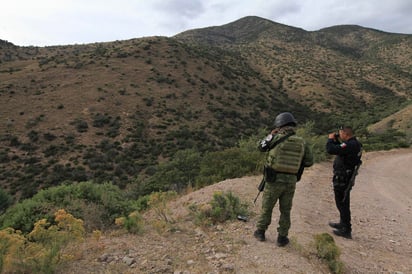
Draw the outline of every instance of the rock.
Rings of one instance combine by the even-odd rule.
[[[200,228],[199,227],[195,229],[196,236],[204,237],[205,235],[204,231]]]
[[[225,271],[229,271],[231,272],[235,270],[235,266],[233,264],[227,263],[228,264],[224,264],[222,267],[223,270]]]
[[[223,253],[216,253],[214,257],[217,259],[223,259],[227,257],[227,254]]]
[[[99,263],[100,262],[107,262],[109,256],[110,255],[106,253],[102,255],[98,258]]]
[[[123,263],[124,263],[129,266],[131,266],[134,262],[135,264],[135,258],[130,257],[126,256],[122,259]]]

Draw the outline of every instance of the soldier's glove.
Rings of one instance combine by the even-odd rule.
[[[259,145],[259,150],[263,151],[267,151],[269,149],[269,145],[273,138],[273,136],[274,135],[270,134],[266,136],[266,138],[261,141]]]

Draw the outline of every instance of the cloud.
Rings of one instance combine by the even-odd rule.
[[[205,7],[201,0],[196,0],[188,1],[186,0],[172,0],[168,1],[159,1],[154,4],[155,10],[164,11],[162,12],[171,16],[178,16],[178,18],[193,18],[205,12]]]
[[[249,15],[259,16],[280,23],[309,30],[315,30],[336,25],[347,24],[354,24],[386,31],[412,34],[412,0],[382,0],[378,2],[374,0],[257,0],[253,1],[239,0],[155,0],[148,1],[138,0],[58,0],[13,0],[2,3],[3,14],[0,18],[0,39],[7,40],[18,45],[50,45],[101,42],[137,38],[145,36],[171,36],[190,29],[223,25]]]

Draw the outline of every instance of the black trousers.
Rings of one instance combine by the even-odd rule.
[[[344,227],[350,231],[351,231],[351,220],[350,201],[350,189],[347,193],[345,197],[345,191],[347,187],[343,186],[334,186],[335,201],[336,205],[337,208],[340,214],[340,222],[343,226]]]

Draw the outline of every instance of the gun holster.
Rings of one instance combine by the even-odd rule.
[[[273,169],[267,166],[265,166],[264,169],[264,173],[265,181],[269,183],[274,183],[276,180],[276,171]]]

